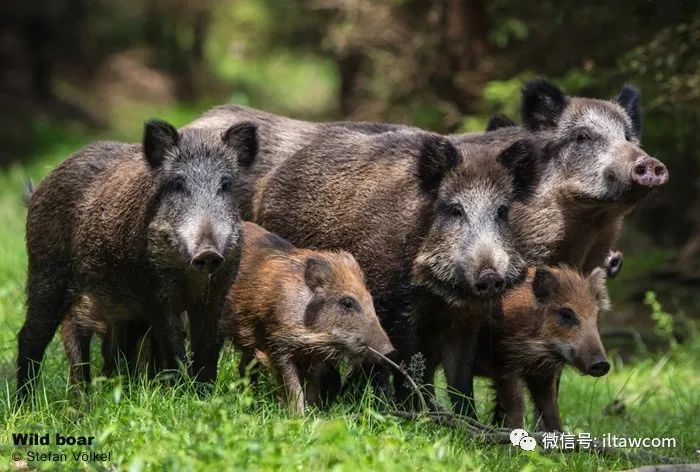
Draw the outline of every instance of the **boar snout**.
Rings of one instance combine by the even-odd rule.
[[[589,366],[587,367],[586,372],[589,375],[596,377],[604,376],[610,369],[610,365],[604,356],[595,356]]]
[[[493,297],[502,293],[505,288],[505,282],[504,278],[492,269],[483,269],[480,273],[474,285],[476,295],[483,297]]]
[[[663,185],[668,181],[669,176],[668,171],[665,165],[656,159],[648,156],[644,156],[637,159],[632,168],[632,181],[636,184],[643,187],[651,188]]]
[[[192,266],[199,271],[208,274],[215,272],[221,265],[224,261],[224,257],[212,248],[206,248],[195,255],[191,262]]]

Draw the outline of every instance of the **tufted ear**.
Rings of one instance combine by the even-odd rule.
[[[610,309],[611,306],[607,289],[606,280],[606,272],[604,268],[597,267],[588,275],[586,279],[588,283],[590,291],[597,301],[599,310],[604,311]]]
[[[330,282],[332,275],[332,267],[327,261],[321,258],[312,256],[307,259],[304,276],[306,284],[312,291],[316,291],[325,288]]]
[[[156,169],[161,166],[168,151],[178,145],[179,139],[178,131],[170,124],[164,121],[154,119],[146,122],[144,126],[143,145],[143,153],[149,165],[152,169]]]
[[[487,124],[486,130],[487,132],[492,131],[503,128],[517,127],[518,125],[515,121],[506,116],[502,114],[494,114],[489,117]]]
[[[623,108],[632,121],[633,133],[638,140],[641,136],[642,127],[641,104],[641,93],[637,88],[629,84],[626,84],[616,99],[616,102]]]
[[[555,128],[561,115],[568,103],[568,99],[560,89],[554,84],[542,79],[538,79],[532,81],[526,82],[522,91],[522,101],[521,108],[522,120],[526,128],[531,131],[536,131],[551,128]]]
[[[258,151],[258,126],[254,123],[245,121],[236,124],[227,129],[224,133],[222,137],[224,143],[234,149],[237,153],[239,166],[243,167],[247,167],[251,165],[255,159]]]
[[[431,191],[437,189],[445,175],[451,170],[459,164],[461,158],[456,148],[445,137],[441,136],[431,135],[424,140],[419,157],[419,176],[422,188],[427,191]]]
[[[549,269],[545,267],[537,267],[532,284],[533,293],[538,301],[543,303],[547,301],[557,289],[558,281],[555,274]]]
[[[513,177],[514,187],[514,196],[515,200],[522,201],[527,200],[532,194],[539,178],[539,154],[534,144],[526,139],[517,141],[501,152],[497,159],[500,164],[507,168]]]

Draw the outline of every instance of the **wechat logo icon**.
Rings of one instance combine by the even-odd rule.
[[[511,431],[510,436],[511,443],[515,446],[520,446],[524,450],[528,451],[532,451],[536,448],[537,443],[534,437],[530,437],[527,432],[523,429],[515,429]]]

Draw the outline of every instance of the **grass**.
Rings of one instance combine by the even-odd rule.
[[[11,469],[11,452],[18,452],[26,457],[28,450],[63,452],[69,453],[87,448],[47,446],[13,447],[11,433],[24,432],[95,436],[95,444],[87,450],[112,453],[110,462],[45,462],[32,462],[29,467],[41,469],[178,470],[284,469],[353,470],[617,470],[640,465],[625,460],[602,458],[587,453],[527,452],[512,446],[489,446],[469,437],[462,431],[439,427],[427,421],[404,421],[379,414],[377,404],[368,393],[357,401],[346,400],[327,411],[312,411],[300,418],[278,407],[273,389],[269,384],[256,396],[235,371],[235,353],[225,350],[214,394],[202,398],[187,384],[174,387],[141,378],[95,379],[89,393],[80,401],[69,395],[67,384],[68,365],[57,338],[48,347],[36,403],[17,409],[13,404],[16,335],[24,318],[24,284],[26,261],[23,239],[25,211],[20,199],[24,179],[30,176],[38,180],[89,138],[80,131],[59,132],[47,126],[45,135],[47,143],[27,166],[10,168],[0,173],[0,301],[0,453],[0,470]],[[697,419],[700,415],[700,377],[696,361],[700,355],[700,342],[696,340],[669,353],[627,364],[615,359],[611,374],[599,379],[585,378],[568,370],[562,379],[561,409],[568,430],[599,436],[608,432],[620,436],[677,438],[676,449],[656,451],[696,463],[700,439]],[[481,417],[486,419],[491,392],[484,381],[477,384],[477,398]],[[605,416],[602,409],[618,398],[627,406],[621,415]],[[177,110],[172,120],[181,125],[191,112]],[[137,131],[128,131],[126,137],[137,141]],[[93,367],[101,365],[95,346]]]

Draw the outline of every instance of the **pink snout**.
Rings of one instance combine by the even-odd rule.
[[[665,165],[656,159],[648,156],[638,159],[633,167],[631,177],[633,182],[643,187],[651,188],[663,185],[668,181],[669,176],[668,171]]]

